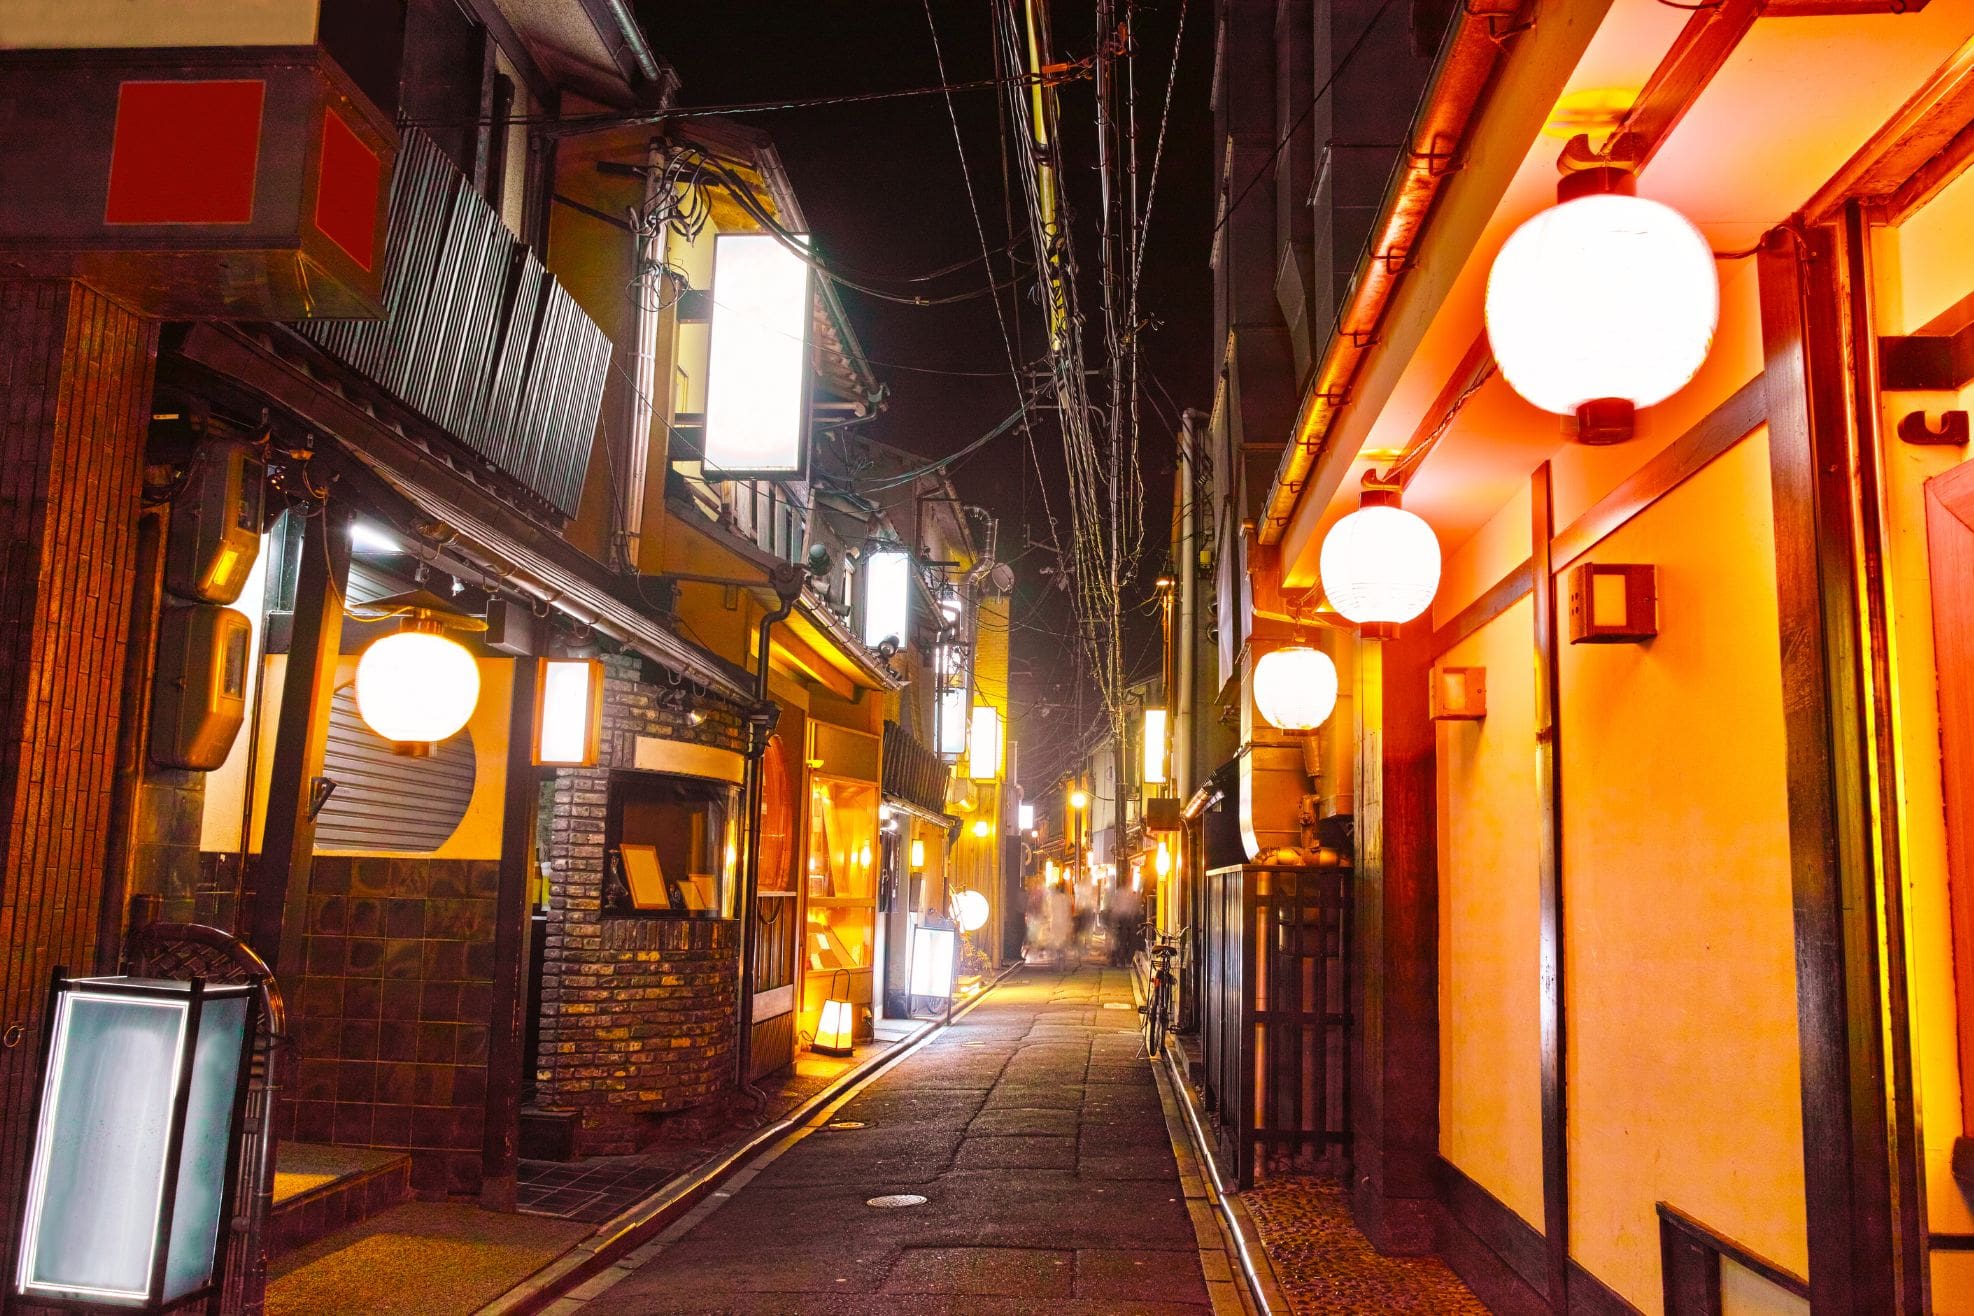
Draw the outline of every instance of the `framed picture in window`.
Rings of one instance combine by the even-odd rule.
[[[666,910],[672,908],[672,903],[655,845],[627,844],[619,846],[632,905],[640,910]]]

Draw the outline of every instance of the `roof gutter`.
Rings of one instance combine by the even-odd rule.
[[[1324,354],[1305,393],[1291,439],[1271,483],[1256,532],[1263,546],[1279,543],[1365,364],[1379,340],[1387,310],[1406,276],[1436,201],[1464,158],[1470,130],[1509,53],[1507,41],[1531,26],[1536,0],[1512,0],[1485,10],[1465,5],[1445,43],[1409,137],[1409,147],[1387,193],[1381,217]]]

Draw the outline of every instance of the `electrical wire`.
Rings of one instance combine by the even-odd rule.
[[[1084,60],[1054,67],[1037,74],[1023,74],[1004,83],[1001,79],[982,79],[961,83],[801,98],[784,98],[710,106],[676,106],[631,114],[470,116],[405,119],[403,125],[428,129],[494,126],[542,127],[545,136],[560,137],[688,120],[877,102],[946,93],[1000,88],[1005,85],[1049,86],[1078,81],[1089,76]]]
[[[1283,151],[1357,56],[1372,32],[1392,5],[1393,0],[1380,0],[1378,7],[1296,119],[1276,142],[1268,158],[1216,221],[1211,235],[1216,236],[1257,185],[1272,172]]]

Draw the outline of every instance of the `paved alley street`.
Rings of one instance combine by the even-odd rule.
[[[1185,1205],[1153,1071],[1143,1056],[1126,973],[1087,967],[1068,973],[1029,967],[1007,981],[966,1017],[856,1096],[823,1128],[795,1144],[644,1266],[582,1307],[584,1311],[619,1313],[1146,1313],[1211,1311],[1198,1241]],[[866,1202],[894,1193],[923,1196],[924,1205],[886,1209]]]

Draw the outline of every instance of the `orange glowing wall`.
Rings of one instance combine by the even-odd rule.
[[[1917,1093],[1924,1155],[1929,1229],[1935,1233],[1974,1233],[1974,1213],[1950,1170],[1955,1140],[1969,1132],[1963,1117],[1961,1035],[1954,957],[1974,954],[1974,947],[1954,945],[1936,690],[1941,682],[1974,679],[1974,674],[1939,670],[1934,657],[1932,574],[1925,527],[1925,482],[1966,460],[1966,448],[1910,445],[1894,436],[1901,417],[1921,408],[1936,420],[1943,410],[1974,408],[1974,386],[1957,393],[1898,393],[1884,396],[1881,413],[1886,482],[1887,575],[1901,795],[1905,803],[1900,835],[1907,894],[1908,975]],[[1974,291],[1974,252],[1966,238],[1974,228],[1974,176],[1964,175],[1897,229],[1878,230],[1874,251],[1878,329],[1885,334],[1913,334]],[[1931,1256],[1934,1311],[1974,1313],[1974,1254],[1940,1251]],[[1974,873],[1974,860],[1960,860],[1962,882]]]

